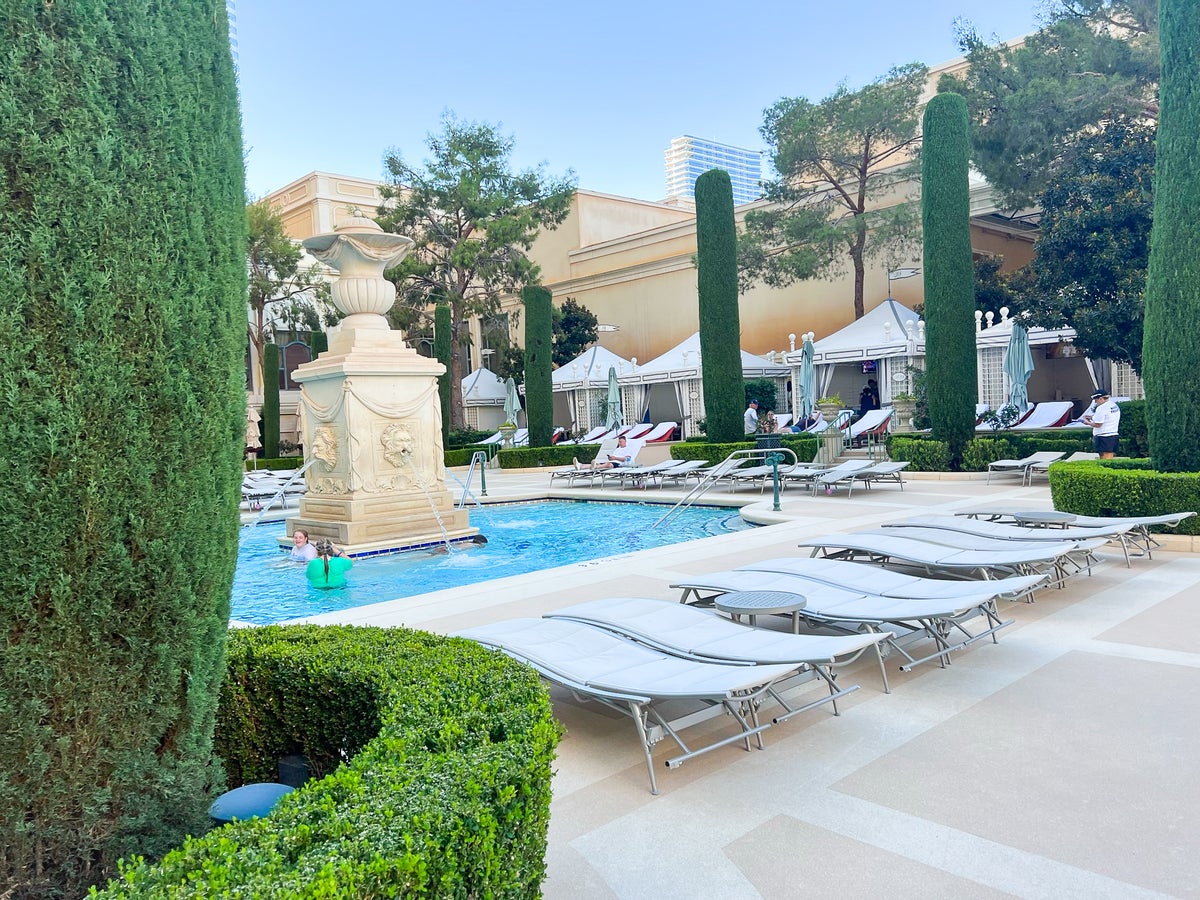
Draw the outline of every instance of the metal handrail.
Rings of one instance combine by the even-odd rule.
[[[755,448],[734,450],[720,463],[710,469],[702,480],[668,511],[650,526],[652,530],[667,521],[678,512],[689,507],[729,472],[735,471],[736,467],[725,468],[726,464],[737,457],[765,459],[771,454],[777,453],[790,455],[794,466],[799,460],[790,448],[781,447],[773,448]]]
[[[477,507],[483,504],[469,491],[477,466],[480,473],[481,483],[481,496],[487,496],[486,481],[486,469],[488,461],[488,455],[486,451],[474,451],[471,458],[465,482],[460,482],[463,488],[463,492],[455,508],[462,509],[465,505],[468,495],[475,501]],[[452,475],[457,481],[457,477]]]
[[[292,475],[267,502],[262,508],[258,515],[247,526],[253,529],[259,522],[270,510],[276,499],[283,497],[286,492],[298,478],[301,478],[308,468],[316,462],[317,458],[315,456],[303,464],[299,469],[295,471]],[[281,502],[281,506],[286,505]]]

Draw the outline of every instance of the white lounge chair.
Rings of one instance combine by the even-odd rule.
[[[879,646],[891,634],[843,635],[800,635],[744,626],[693,607],[665,600],[638,598],[610,598],[590,601],[549,613],[544,617],[584,622],[672,654],[698,660],[759,665],[788,665],[809,667],[828,685],[830,695],[791,712],[787,716],[829,701],[837,714],[837,698],[858,689],[857,684],[844,689],[836,684],[832,668],[856,661],[865,650],[875,649],[886,693],[891,691]]]
[[[601,483],[618,482],[623,489],[629,483],[644,487],[647,481],[652,481],[659,475],[675,467],[682,465],[683,461],[670,459],[647,465],[637,465],[621,466],[599,472]]]
[[[890,405],[879,409],[870,410],[858,420],[849,426],[849,438],[852,445],[868,442],[872,438],[877,438],[886,433],[894,410]]]
[[[655,426],[651,423],[638,423],[629,427],[626,431],[624,436],[629,440],[641,439],[644,441],[646,435],[650,433]]]
[[[788,426],[792,420],[792,414],[782,414],[777,417],[776,423],[779,430]]]
[[[605,460],[607,456],[617,445],[617,439],[613,438],[601,443],[593,459],[589,461],[587,465],[579,467],[575,466],[565,467],[553,470],[549,474],[552,485],[556,479],[562,479],[571,487],[576,480],[587,478],[590,482],[599,473],[593,467],[596,462]]]
[[[903,492],[903,483],[902,471],[910,465],[910,461],[888,461],[874,464],[867,468],[852,472],[849,482],[847,495],[851,496],[855,483],[861,483],[869,489],[873,484],[883,482],[893,482],[898,484]]]
[[[852,479],[856,473],[869,469],[873,464],[867,459],[850,459],[810,476],[800,476],[806,482],[814,494],[824,487],[826,494],[833,494],[838,484],[848,484],[852,487]]]
[[[1012,426],[1012,430],[1031,430],[1060,427],[1068,422],[1072,416],[1074,407],[1072,401],[1048,401],[1037,404],[1031,412],[1016,424]]]
[[[777,695],[772,689],[779,682],[797,673],[799,666],[790,664],[759,666],[705,662],[681,658],[617,636],[603,629],[568,620],[527,618],[499,622],[460,631],[457,635],[500,650],[536,669],[544,678],[567,688],[582,699],[592,700],[633,718],[647,766],[652,793],[658,794],[652,752],[655,744],[666,734],[684,751],[666,762],[668,767],[677,767],[695,756],[743,740],[749,750],[749,738],[756,735],[761,749],[761,733],[774,724],[758,722],[757,704]],[[687,723],[672,723],[661,715],[657,703],[669,700],[688,700],[705,707],[723,709],[738,724],[739,732],[692,750],[679,739],[677,729]]]
[[[1148,558],[1152,558],[1152,548],[1161,546],[1160,542],[1154,539],[1150,527],[1157,526],[1175,528],[1184,520],[1197,514],[1193,511],[1147,516],[1119,517],[1099,517],[1083,515],[1076,515],[1069,525],[1074,528],[1080,529],[1103,528],[1126,525],[1130,526],[1124,537],[1141,549],[1133,555],[1145,554]]]
[[[601,442],[608,433],[610,429],[606,426],[600,426],[591,429],[585,434],[578,439],[558,442],[561,444],[585,444]]]
[[[1095,460],[1099,458],[1099,454],[1093,452],[1077,451],[1064,459],[1045,462],[1037,462],[1030,465],[1028,471],[1027,480],[1031,482],[1034,474],[1039,474],[1048,475],[1048,468],[1055,462],[1074,462]]]
[[[1126,534],[1134,527],[1130,524],[1116,524],[1086,529],[1074,528],[1044,528],[1015,526],[996,522],[980,521],[957,516],[931,516],[914,517],[895,523],[888,523],[883,527],[901,529],[913,527],[937,528],[1010,541],[1055,543],[1068,541],[1085,542],[1100,538],[1106,542],[1113,541],[1121,544],[1127,567],[1130,563]]]
[[[797,614],[814,628],[829,628],[846,633],[894,633],[884,644],[905,658],[902,672],[935,659],[945,667],[950,653],[990,635],[995,643],[995,633],[1010,624],[1012,620],[1001,620],[995,608],[995,593],[979,582],[980,593],[944,598],[894,598],[817,582],[800,576],[766,571],[735,570],[691,577],[670,586],[683,591],[679,602],[709,603],[722,594],[743,591],[780,591],[801,594],[807,603]],[[918,658],[908,652],[906,646],[926,638],[934,640],[935,652]],[[968,629],[967,622],[981,616],[985,627],[978,631]]]
[[[703,477],[700,472],[710,466],[709,460],[687,460],[678,465],[662,471],[655,476],[660,486],[664,485],[668,481],[678,482],[682,480],[686,482],[687,478],[693,477],[698,480]]]
[[[1067,454],[1061,452],[1041,451],[1020,459],[1001,459],[989,463],[987,483],[990,483],[991,474],[1015,474],[1021,476],[1023,484],[1027,482],[1029,467],[1036,463],[1048,463],[1059,460]]]
[[[648,443],[653,443],[669,441],[673,436],[678,425],[674,422],[662,422],[655,425],[651,431],[642,437]]]
[[[981,582],[969,580],[930,578],[838,559],[805,557],[778,557],[746,564],[735,571],[761,571],[800,576],[806,579],[846,589],[893,598],[920,599],[942,599],[975,595],[982,591],[994,591],[996,598],[1016,599],[1027,596],[1047,582],[1046,575],[1013,576]]]
[[[991,421],[985,421],[984,418],[990,410],[986,409],[976,415],[978,420],[975,431],[989,433],[995,431],[1004,431],[999,426],[993,427],[995,423]],[[1024,420],[1034,409],[1034,404],[1029,403],[1013,423],[1008,427],[1010,428]],[[977,411],[980,405],[981,404],[977,404]],[[1006,407],[1002,406],[1002,410]]]
[[[1060,553],[1052,544],[1041,550],[982,551],[958,549],[900,536],[894,537],[884,534],[844,533],[825,535],[801,541],[798,546],[812,548],[814,556],[821,555],[850,560],[864,558],[881,565],[886,565],[893,561],[923,569],[930,574],[943,573],[989,579],[999,575],[1044,574],[1045,569],[1053,566]]]

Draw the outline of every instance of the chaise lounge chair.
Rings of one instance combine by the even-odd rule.
[[[990,635],[995,643],[995,633],[1010,624],[1012,620],[1001,620],[995,606],[996,592],[983,583],[974,583],[978,589],[976,594],[922,599],[890,597],[823,583],[800,576],[766,571],[735,570],[691,577],[670,586],[683,591],[679,602],[709,603],[722,594],[743,591],[780,591],[802,595],[807,603],[797,614],[814,629],[832,629],[839,632],[880,634],[890,630],[894,636],[885,639],[885,645],[905,658],[901,671],[909,671],[915,666],[934,660],[945,666],[951,653]],[[934,652],[920,657],[912,656],[906,647],[922,639],[931,639],[935,645]],[[976,632],[968,628],[967,622],[982,617],[984,627]]]
[[[1048,401],[1037,404],[1032,411],[1017,423],[1012,426],[1012,430],[1030,430],[1061,427],[1069,421],[1073,413],[1074,407],[1072,401]]]
[[[989,463],[987,483],[990,483],[991,474],[1015,474],[1021,476],[1023,485],[1028,481],[1029,468],[1036,463],[1049,463],[1060,459],[1067,454],[1061,452],[1043,451],[1034,453],[1022,459],[1001,459]]]
[[[1135,526],[1121,523],[1084,529],[1073,527],[1051,529],[1010,525],[996,522],[981,521],[955,516],[919,516],[895,523],[888,523],[883,527],[901,529],[913,527],[937,528],[1010,541],[1058,543],[1072,541],[1086,544],[1100,538],[1103,542],[1114,541],[1122,546],[1127,566],[1130,565],[1126,534]]]
[[[851,495],[855,483],[861,483],[869,490],[873,484],[883,482],[893,482],[898,484],[903,492],[903,483],[902,471],[910,465],[910,461],[890,461],[875,464],[869,467],[852,473],[848,486],[847,496]]]
[[[866,444],[873,438],[886,434],[893,412],[893,408],[889,406],[870,410],[857,421],[849,426],[849,439],[852,446],[860,446]]]
[[[1030,465],[1028,469],[1027,479],[1031,484],[1033,475],[1037,474],[1048,475],[1048,470],[1051,465],[1056,462],[1074,462],[1095,460],[1099,458],[1099,454],[1094,452],[1076,451],[1066,458],[1047,462],[1037,462]]]
[[[677,423],[673,422],[662,422],[654,426],[652,430],[642,438],[648,443],[654,443],[670,441],[674,435],[677,428]]]
[[[563,686],[582,700],[591,700],[633,718],[649,774],[651,792],[657,794],[652,748],[665,735],[673,739],[684,752],[666,761],[671,769],[698,755],[742,740],[750,750],[749,737],[756,736],[761,750],[761,734],[775,722],[759,723],[758,704],[777,695],[776,684],[798,673],[800,666],[792,664],[758,666],[698,661],[682,658],[617,636],[600,628],[561,619],[522,618],[466,629],[455,634],[492,647],[530,665],[546,679]],[[738,724],[739,732],[691,750],[679,737],[677,730],[689,723],[668,721],[659,710],[660,701],[687,700],[704,707],[722,709]]]

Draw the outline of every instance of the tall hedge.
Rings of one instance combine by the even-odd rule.
[[[926,333],[927,401],[933,437],[948,442],[953,460],[958,461],[967,442],[975,436],[975,409],[977,394],[977,366],[974,323],[974,270],[971,244],[968,172],[968,113],[965,99],[954,93],[941,93],[930,99],[923,117],[922,186],[923,254]]]
[[[1200,198],[1200,172],[1195,151],[1200,138],[1200,97],[1196,86],[1200,81],[1200,23],[1193,0],[1160,0],[1160,29],[1162,70],[1154,188],[1154,207],[1145,298],[1142,372],[1146,390],[1146,420],[1152,463],[1163,472],[1200,472],[1200,412],[1191,396],[1200,362],[1200,220],[1196,219]]]
[[[279,457],[279,448],[281,428],[280,391],[278,374],[280,367],[281,348],[275,343],[266,343],[263,352],[264,394],[262,426],[263,430],[263,458],[272,459]]]
[[[744,436],[742,403],[744,396],[741,358],[734,206],[730,176],[725,170],[713,169],[701,174],[695,184],[699,318],[702,361],[702,375],[707,437],[712,442],[740,441]]]
[[[221,776],[210,752],[236,553],[245,403],[246,244],[241,136],[225,6],[215,0],[8,0],[0,17],[0,355],[0,509],[9,564],[0,607],[0,895],[9,898],[76,896],[112,871],[117,857],[135,852],[154,857],[206,825],[206,804]]]
[[[522,298],[525,311],[525,366],[526,412],[530,447],[551,446],[553,425],[552,360],[553,347],[552,292],[541,286],[531,285],[522,288]]]
[[[438,386],[440,405],[443,448],[448,445],[448,436],[451,419],[450,411],[451,397],[451,359],[453,347],[452,314],[450,304],[440,303],[435,306],[434,341],[434,357],[445,366],[445,371],[438,379]]]

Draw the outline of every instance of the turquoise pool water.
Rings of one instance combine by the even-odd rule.
[[[679,512],[664,528],[650,529],[669,507],[657,504],[580,501],[545,501],[491,506],[471,511],[471,522],[489,539],[486,545],[460,544],[451,552],[416,552],[381,555],[356,560],[344,588],[329,590],[312,589],[305,578],[302,564],[290,562],[276,539],[284,533],[282,523],[245,528],[242,533],[233,590],[231,618],[244,622],[266,624],[456,587],[493,579],[747,529],[736,508],[696,507]]]

